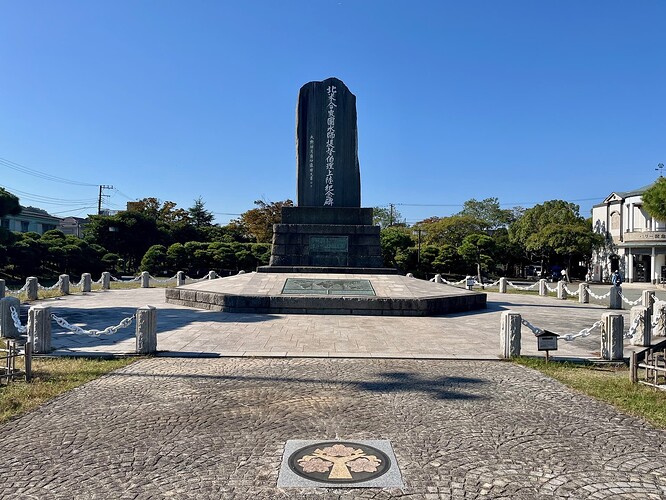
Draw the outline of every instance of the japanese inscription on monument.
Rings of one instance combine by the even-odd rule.
[[[297,111],[297,205],[301,207],[360,207],[360,178],[358,154],[356,99],[343,82],[336,78],[330,78],[323,81],[306,83],[300,90]]]

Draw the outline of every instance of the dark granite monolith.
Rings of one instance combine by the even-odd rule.
[[[358,157],[358,144],[356,98],[342,81],[336,78],[329,78],[323,81],[307,83],[300,89],[297,108],[297,207],[360,207],[360,175]]]

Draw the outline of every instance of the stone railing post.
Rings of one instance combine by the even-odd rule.
[[[654,303],[653,310],[654,308],[653,317],[659,318],[659,320],[654,328],[652,332],[652,336],[657,336],[661,337],[666,336],[666,301],[659,300]]]
[[[650,290],[643,290],[642,293],[642,305],[648,308],[649,312],[652,313],[653,309],[653,304],[655,300],[655,292]]]
[[[111,273],[109,272],[102,272],[101,277],[102,285],[102,289],[105,290],[110,290],[111,277]]]
[[[241,269],[238,273],[239,275],[246,274],[246,271]]]
[[[6,289],[5,281],[4,279],[0,279],[0,299],[4,298],[5,297]]]
[[[500,336],[500,351],[499,356],[506,359],[520,355],[521,343],[521,315],[510,311],[503,311],[501,315]]]
[[[566,282],[562,280],[558,282],[557,287],[557,298],[563,300],[567,299],[568,294],[567,293],[566,288],[565,290]]]
[[[633,325],[637,317],[639,322],[634,336],[631,340],[631,344],[639,346],[649,347],[651,342],[651,317],[649,309],[644,306],[633,306],[630,311],[630,325]]]
[[[546,296],[547,294],[547,287],[546,280],[544,279],[540,279],[539,282],[539,295],[542,296]]]
[[[211,270],[208,274],[208,278],[206,279],[212,280],[217,278],[218,277],[216,273],[216,272]]]
[[[18,314],[20,307],[20,302],[18,298],[12,297],[5,297],[0,300],[0,336],[4,338],[19,338],[19,333],[17,328],[15,325],[11,315],[11,307],[14,307]]]
[[[92,288],[92,284],[91,275],[90,273],[83,273],[81,277],[82,288],[82,292],[91,292]]]
[[[624,324],[624,317],[619,313],[603,313],[602,318],[601,349],[601,358],[608,360],[619,360],[623,359],[623,346]]]
[[[579,303],[584,304],[588,304],[590,299],[589,286],[587,283],[580,283],[579,286]]]
[[[26,294],[27,292],[27,300],[29,301],[38,300],[38,277],[28,277],[26,281],[27,287]]]
[[[414,278],[414,275],[411,273],[407,273],[406,276],[408,278]],[[211,279],[215,279],[213,278],[208,278]]]
[[[69,275],[65,274],[63,274],[59,276],[58,288],[59,292],[63,295],[69,295],[70,293],[70,280]]]
[[[157,311],[155,307],[151,306],[144,306],[136,310],[136,354],[155,354],[157,351]]]
[[[176,274],[176,286],[183,286],[185,283],[185,273],[182,271],[178,271]]]
[[[140,276],[141,280],[141,288],[149,288],[150,286],[150,275],[148,271],[143,271]]]
[[[505,277],[501,277],[499,280],[499,293],[506,293],[507,291],[507,280]]]
[[[442,278],[441,274],[436,274],[435,277],[434,282],[437,283],[444,283],[443,279]]]
[[[612,286],[610,290],[610,309],[622,309],[622,298],[621,296],[622,288],[617,286]]]
[[[48,306],[32,306],[28,312],[28,321],[27,326],[28,340],[33,343],[33,352],[37,354],[43,354],[51,351],[51,308]]]

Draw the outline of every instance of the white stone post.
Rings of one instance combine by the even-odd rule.
[[[521,343],[521,315],[510,311],[503,311],[501,315],[500,336],[500,357],[506,359],[520,355]]]
[[[652,332],[652,336],[656,337],[657,336],[661,337],[666,336],[666,301],[659,300],[654,303],[653,308],[653,317],[659,318],[659,320],[654,328]]]
[[[567,299],[568,294],[565,288],[566,283],[564,283],[566,282],[562,280],[558,282],[557,287],[557,298],[563,300]]]
[[[589,291],[589,285],[586,283],[580,283],[579,286],[579,303],[584,304],[588,304],[590,296]]]
[[[136,354],[155,354],[157,351],[157,311],[155,307],[151,306],[144,306],[136,310]]]
[[[101,278],[102,284],[102,289],[105,290],[110,290],[111,277],[111,273],[109,272],[102,272]]]
[[[29,301],[38,300],[38,277],[28,277],[26,281],[27,287],[26,294],[27,292],[27,300]]]
[[[4,338],[19,338],[19,333],[17,328],[15,325],[11,315],[11,307],[14,307],[18,314],[20,307],[20,302],[18,298],[14,297],[5,297],[0,300],[0,336]]]
[[[406,276],[408,278],[414,278],[414,275],[411,273],[407,273]],[[213,279],[215,278],[210,278],[209,276],[209,279]],[[213,272],[212,270],[211,272]]]
[[[216,272],[211,270],[208,274],[208,278],[206,279],[212,280],[217,278],[217,276]]]
[[[601,353],[601,358],[608,360],[619,360],[623,359],[623,352],[624,318],[621,313],[604,313],[602,316]]]
[[[5,281],[4,279],[0,279],[0,299],[4,298],[5,296],[6,290]]]
[[[642,305],[648,308],[649,312],[651,313],[653,309],[653,305],[655,298],[655,292],[650,290],[643,290],[642,293]]]
[[[638,317],[638,325],[635,334],[630,341],[632,345],[649,347],[651,342],[651,316],[648,308],[644,306],[633,306],[630,311],[630,325],[633,325]]]
[[[499,293],[506,293],[507,291],[507,280],[505,277],[501,277],[499,280]]]
[[[70,280],[69,275],[65,274],[63,274],[59,276],[58,288],[59,292],[63,295],[69,295],[70,293]]]
[[[238,274],[241,275],[247,273],[243,270],[239,270]]]
[[[91,292],[92,288],[92,284],[91,275],[90,273],[83,273],[81,278],[82,284],[82,292]]]
[[[32,306],[28,312],[28,321],[27,326],[28,336],[28,340],[33,343],[33,352],[39,354],[47,353],[51,351],[51,308],[48,306]]]
[[[622,288],[617,286],[612,286],[610,290],[610,309],[623,309],[622,302],[622,298],[621,296]]]
[[[437,283],[444,283],[443,279],[442,278],[441,274],[436,274],[435,277],[434,282]]]
[[[150,275],[148,271],[143,271],[140,276],[141,280],[141,288],[149,288],[150,286]]]
[[[176,274],[176,286],[183,286],[185,283],[185,273],[182,271],[178,271]]]
[[[542,296],[546,296],[547,294],[547,286],[546,279],[540,279],[539,282],[539,295]]]

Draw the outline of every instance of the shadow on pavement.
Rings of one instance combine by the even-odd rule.
[[[481,396],[465,392],[466,388],[482,384],[488,384],[487,380],[477,378],[459,377],[428,377],[418,373],[410,372],[378,372],[376,381],[327,380],[325,384],[344,386],[346,389],[377,393],[417,392],[430,395],[433,399],[444,400],[462,400],[485,399]],[[321,379],[302,377],[277,377],[183,374],[165,374],[126,372],[121,370],[109,374],[108,376],[119,377],[144,377],[152,379],[173,378],[231,381],[252,384],[258,388],[266,384],[303,384],[321,383]]]

